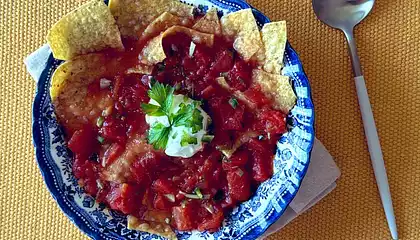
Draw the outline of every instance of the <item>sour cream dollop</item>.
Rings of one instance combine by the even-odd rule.
[[[203,137],[207,134],[208,126],[211,120],[209,116],[201,107],[197,105],[196,108],[200,113],[203,118],[201,130],[194,133],[192,127],[180,126],[172,126],[171,129],[165,151],[165,154],[169,156],[188,158],[192,156],[203,148]],[[172,106],[170,110],[170,114],[176,114],[180,108],[180,106],[182,103],[186,105],[192,104],[196,101],[182,94],[178,94],[173,96],[173,101]],[[170,122],[167,116],[152,116],[146,115],[146,122],[151,126],[160,123],[167,127],[171,126]],[[185,138],[196,139],[196,143],[186,143]],[[154,99],[150,99],[149,103],[160,106]]]

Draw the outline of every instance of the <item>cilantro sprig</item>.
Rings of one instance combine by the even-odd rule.
[[[169,126],[166,126],[161,123],[157,123],[151,126],[148,132],[148,142],[153,145],[155,149],[165,149],[168,141],[169,135],[173,127],[185,126],[192,129],[192,133],[196,133],[202,129],[203,117],[198,109],[201,104],[198,100],[187,104],[181,103],[177,112],[173,113],[171,112],[174,98],[174,87],[160,83],[156,81],[148,92],[148,96],[159,104],[159,105],[148,103],[141,104],[142,111],[150,116],[167,116],[169,121]],[[197,144],[197,138],[190,136],[184,133],[182,137],[181,144],[183,146],[190,144]]]

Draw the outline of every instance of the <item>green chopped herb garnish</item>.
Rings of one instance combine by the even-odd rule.
[[[151,116],[167,116],[169,121],[169,126],[165,126],[161,123],[155,124],[149,129],[148,138],[149,143],[153,145],[155,149],[165,149],[167,144],[172,127],[184,126],[192,129],[193,134],[199,132],[203,127],[203,120],[204,118],[198,108],[202,103],[199,101],[194,101],[191,103],[182,103],[179,105],[179,109],[176,113],[172,113],[171,110],[173,106],[174,92],[175,88],[155,81],[148,93],[149,97],[154,100],[156,104],[147,103],[141,104],[142,111]],[[197,138],[193,137],[186,133],[183,134],[181,141],[181,146],[186,146],[189,144],[197,144]],[[171,138],[175,139],[178,135],[174,134]],[[190,99],[186,97],[185,101]]]
[[[236,108],[238,104],[238,102],[236,98],[232,97],[231,99],[230,97],[229,103],[232,107],[232,108],[236,109]]]
[[[101,136],[98,136],[97,139],[101,144],[106,140]]]
[[[201,199],[203,199],[203,194],[202,194],[200,189],[199,188],[195,188],[195,190],[194,191],[197,196]]]
[[[152,144],[155,149],[164,149],[166,146],[168,141],[168,137],[171,129],[171,127],[167,127],[165,126],[161,123],[156,123],[149,129],[148,134],[148,140],[150,144]]]
[[[195,137],[190,136],[187,132],[184,132],[181,139],[181,145],[182,147],[186,146],[190,144],[197,144],[197,138]]]
[[[163,116],[166,114],[162,111],[164,110],[159,106],[152,104],[147,104],[143,103],[142,102],[141,107],[143,111],[143,112],[150,116]]]
[[[202,138],[202,142],[205,142],[210,143],[214,138],[214,136],[212,135],[204,135]]]
[[[192,57],[193,57],[195,51],[196,45],[195,43],[191,41],[189,51],[189,56]]]
[[[100,116],[101,117],[98,117],[96,124],[98,128],[101,128],[104,122],[104,117]]]

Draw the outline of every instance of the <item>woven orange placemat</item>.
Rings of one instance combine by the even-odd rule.
[[[306,71],[311,81],[316,109],[316,128],[318,137],[332,153],[342,171],[342,176],[334,192],[270,239],[389,239],[387,227],[377,191],[364,138],[345,41],[341,33],[321,24],[312,12],[310,0],[252,0],[252,4],[274,20],[284,19],[288,21],[288,34],[293,47],[299,52]],[[0,78],[0,239],[87,239],[61,212],[46,189],[34,159],[34,152],[31,140],[31,106],[35,89],[34,83],[25,70],[23,58],[42,44],[47,31],[53,23],[66,13],[83,2],[72,0],[0,0],[0,7]],[[377,1],[372,14],[356,30],[358,45],[386,162],[401,239],[420,239],[420,201],[419,197],[420,187],[420,124],[417,114],[420,104],[420,6],[419,0]]]

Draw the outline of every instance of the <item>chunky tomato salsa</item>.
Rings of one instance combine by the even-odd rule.
[[[98,202],[104,203],[111,208],[143,220],[150,221],[159,218],[174,228],[183,231],[192,229],[215,231],[220,227],[225,215],[240,202],[248,200],[259,184],[271,177],[275,143],[279,135],[286,131],[285,114],[271,107],[271,102],[252,81],[252,63],[243,61],[229,43],[216,37],[213,49],[201,44],[194,44],[192,51],[191,37],[181,32],[163,39],[163,47],[167,57],[163,62],[156,64],[151,75],[122,72],[115,76],[104,76],[92,82],[88,87],[84,103],[90,107],[88,112],[78,109],[76,105],[71,111],[80,111],[79,115],[84,121],[64,121],[69,147],[73,154],[73,174],[88,193],[95,197]],[[203,144],[201,149],[191,157],[174,157],[166,155],[164,150],[152,146],[148,137],[149,125],[146,121],[146,114],[141,105],[151,101],[148,91],[155,83],[173,88],[173,94],[181,94],[200,103],[201,108],[210,118],[207,136],[211,136]]]

